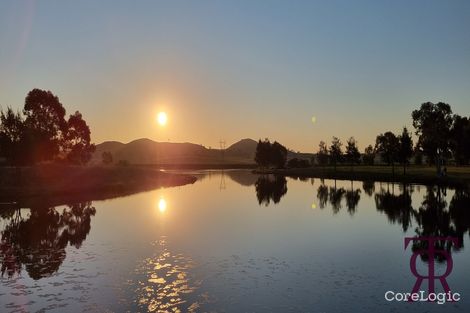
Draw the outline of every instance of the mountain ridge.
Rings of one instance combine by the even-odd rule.
[[[113,163],[125,162],[130,164],[151,165],[165,164],[165,165],[188,164],[202,165],[207,164],[215,165],[220,164],[228,164],[253,165],[256,148],[258,142],[250,138],[244,138],[232,144],[225,150],[208,148],[202,145],[188,142],[179,143],[175,142],[160,142],[147,138],[139,138],[126,143],[115,141],[105,141],[97,145],[90,163],[96,165],[102,163],[102,154],[109,151],[113,157]],[[288,158],[298,157],[303,158],[309,158],[310,154],[304,153],[297,153],[288,151]]]

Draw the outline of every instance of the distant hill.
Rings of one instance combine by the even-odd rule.
[[[121,161],[125,161],[131,164],[220,164],[254,164],[254,159],[257,143],[257,141],[247,138],[239,141],[231,145],[223,151],[219,149],[210,149],[198,144],[188,143],[157,142],[146,138],[142,138],[130,142],[126,144],[115,141],[107,141],[97,145],[96,150],[92,157],[91,164],[100,164],[102,161],[102,156],[103,152],[110,152],[113,156],[114,163]],[[293,153],[289,151],[289,158],[296,157],[307,158],[308,154]]]
[[[255,151],[257,142],[251,139],[244,139],[228,147],[222,155],[221,149],[211,149],[197,144],[187,143],[158,142],[145,138],[132,141],[126,144],[114,141],[107,141],[97,145],[91,161],[92,164],[98,164],[102,162],[102,156],[103,152],[111,152],[114,162],[125,161],[131,164],[219,164],[223,163],[236,164],[253,164]]]

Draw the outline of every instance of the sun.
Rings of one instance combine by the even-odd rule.
[[[164,112],[159,112],[157,118],[158,123],[162,126],[166,125],[167,121],[167,114]]]

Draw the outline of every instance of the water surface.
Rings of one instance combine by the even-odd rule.
[[[101,311],[238,312],[459,312],[470,310],[470,255],[469,251],[470,197],[467,191],[416,185],[410,186],[388,183],[287,178],[255,175],[247,171],[204,171],[192,173],[199,177],[195,184],[151,191],[111,200],[77,203],[50,208],[38,204],[30,208],[4,204],[0,210],[1,247],[0,312],[48,311],[55,312]],[[443,247],[453,256],[454,268],[447,280],[452,290],[461,294],[461,302],[444,304],[428,303],[386,302],[383,295],[387,291],[410,292],[416,280],[410,271],[411,247],[404,249],[404,237],[417,236],[450,236],[459,238],[460,244]],[[445,261],[435,259],[437,272],[442,273],[446,266]],[[423,255],[419,260],[418,269],[425,270],[429,261]]]

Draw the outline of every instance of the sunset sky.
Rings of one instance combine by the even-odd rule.
[[[21,109],[28,90],[38,88],[50,90],[58,96],[70,115],[78,109],[90,125],[94,143],[111,140],[126,142],[143,137],[161,141],[192,142],[218,148],[220,138],[230,144],[242,138],[268,138],[277,140],[294,150],[316,151],[320,140],[330,141],[333,134],[345,141],[351,135],[355,136],[361,148],[375,141],[376,134],[389,130],[398,132],[403,126],[411,127],[411,111],[426,101],[450,103],[455,113],[470,116],[470,1],[464,1],[194,1],[7,1],[0,1],[0,106]],[[164,127],[155,122],[159,111],[166,111],[168,119]]]

